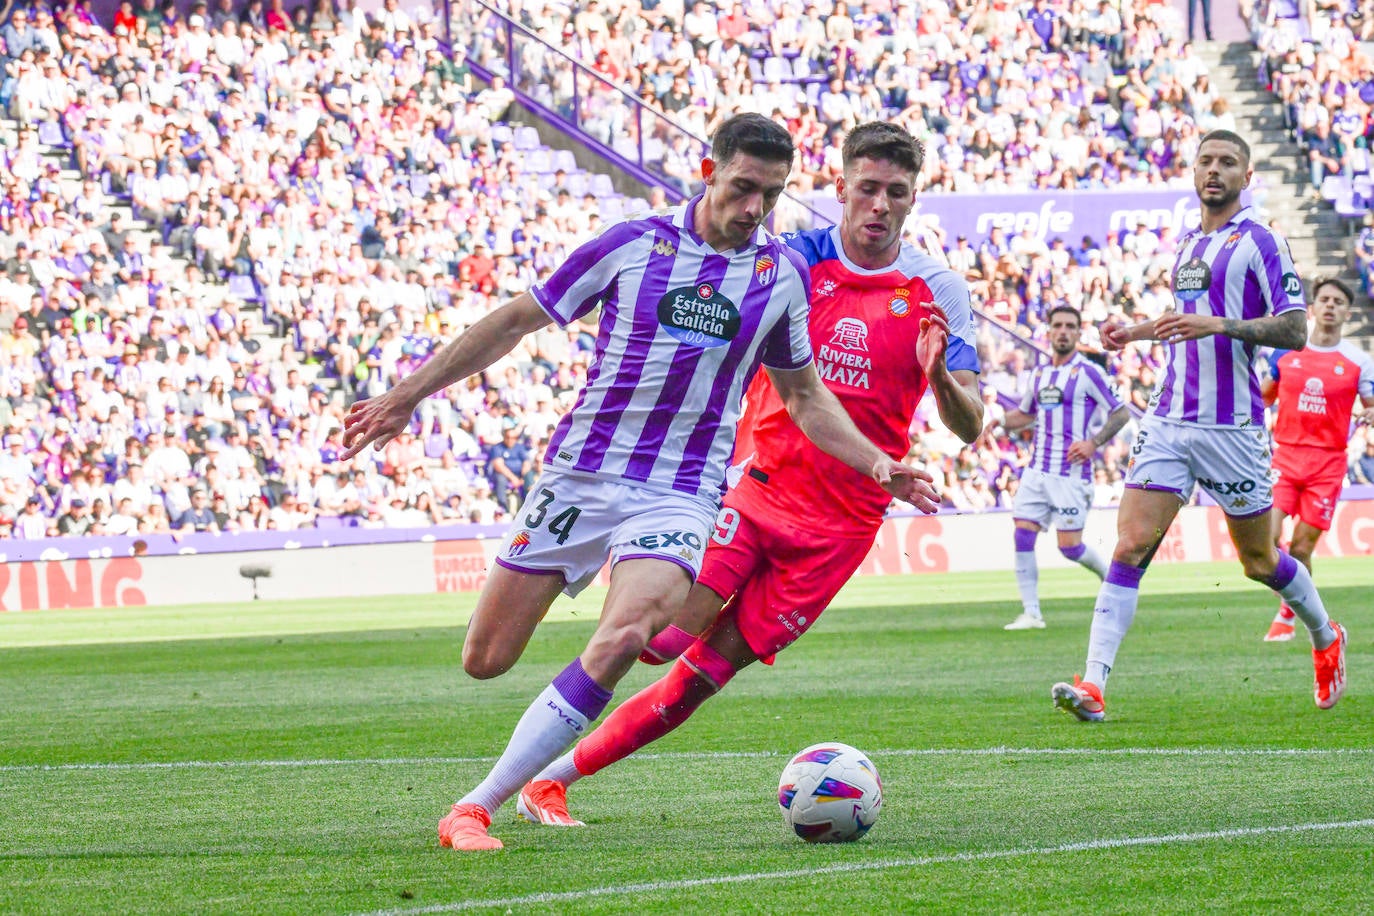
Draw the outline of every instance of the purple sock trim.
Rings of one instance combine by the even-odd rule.
[[[1144,569],[1115,561],[1111,561],[1104,583],[1129,588],[1138,588],[1141,579],[1145,571]]]
[[[1034,551],[1036,539],[1039,532],[1027,528],[1016,527],[1014,530],[1014,540],[1015,550],[1019,552],[1029,552]]]
[[[1073,561],[1078,561],[1087,551],[1087,545],[1080,543],[1073,546],[1060,548],[1061,554],[1066,558]]]
[[[612,696],[612,692],[596,683],[585,671],[579,658],[570,663],[551,683],[569,703],[591,721],[599,717]]]
[[[1275,591],[1280,591],[1288,586],[1296,576],[1298,571],[1298,562],[1286,551],[1280,549],[1278,563],[1274,574],[1265,584]]]

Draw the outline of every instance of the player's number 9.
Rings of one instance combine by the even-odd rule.
[[[712,535],[712,540],[722,545],[728,545],[732,541],[740,523],[740,515],[736,509],[726,507],[721,509],[716,518],[715,530]]]

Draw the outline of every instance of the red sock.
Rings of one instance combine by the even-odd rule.
[[[621,704],[593,731],[577,743],[573,753],[573,763],[582,775],[591,775],[669,733],[688,719],[695,710],[720,688],[700,674],[685,659],[679,658],[664,676]],[[703,658],[714,677],[729,669],[725,660],[702,643],[696,643],[689,655]],[[723,677],[719,686],[723,687],[729,678]]]
[[[667,664],[677,658],[698,638],[675,625],[670,624],[664,630],[652,637],[639,657],[641,662],[653,665]]]

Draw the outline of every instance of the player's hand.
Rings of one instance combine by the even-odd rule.
[[[1108,321],[1099,328],[1099,335],[1104,348],[1110,351],[1118,351],[1124,348],[1132,339],[1126,326],[1116,321]]]
[[[1067,450],[1066,455],[1070,463],[1085,462],[1090,462],[1096,453],[1097,447],[1091,438],[1073,442]]]
[[[949,328],[947,318],[937,305],[932,305],[932,315],[920,319],[916,356],[921,369],[928,378],[942,366],[945,353],[948,343]]]
[[[1374,427],[1374,405],[1363,410],[1356,414],[1356,418],[1357,422]]]
[[[399,396],[393,388],[376,398],[361,400],[353,404],[344,421],[343,443],[346,449],[339,457],[338,461],[348,461],[360,453],[370,444],[375,444],[378,449],[382,448],[407,427],[415,406]]]
[[[1170,310],[1163,313],[1154,323],[1155,337],[1164,342],[1174,344],[1199,339],[1220,333],[1219,320],[1211,316],[1182,313]]]
[[[934,489],[932,476],[924,471],[885,457],[876,462],[872,471],[872,478],[891,495],[909,503],[924,514],[933,514],[938,511],[940,503],[939,495]]]

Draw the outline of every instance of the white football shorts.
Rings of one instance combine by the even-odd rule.
[[[705,549],[714,528],[718,506],[714,501],[693,495],[546,469],[519,509],[497,553],[496,562],[512,570],[534,573],[560,573],[566,581],[564,593],[573,597],[593,581],[609,558],[612,565],[626,559],[651,558],[666,560],[684,568],[694,582],[699,573]]]
[[[1253,517],[1268,511],[1273,501],[1269,434],[1263,426],[1223,427],[1204,427],[1167,422],[1150,414],[1140,420],[1139,432],[1131,450],[1126,486],[1131,488],[1170,491],[1185,503],[1191,498],[1195,485],[1200,485],[1218,504],[1228,516],[1239,518]]]
[[[1023,470],[1013,502],[1012,513],[1014,519],[1034,522],[1044,529],[1052,527],[1059,530],[1076,531],[1084,529],[1087,514],[1092,502],[1093,488],[1091,481],[1048,474],[1036,468],[1027,467]]]

